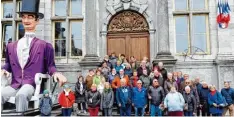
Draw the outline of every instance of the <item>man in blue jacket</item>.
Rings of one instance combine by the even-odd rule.
[[[132,104],[131,97],[132,99],[131,89],[126,85],[126,81],[125,79],[121,79],[120,81],[121,83],[121,87],[116,90],[116,99],[117,103],[120,108],[120,116],[130,116],[131,114],[131,102]]]
[[[143,81],[139,80],[137,82],[137,87],[134,87],[132,90],[132,102],[133,100],[132,106],[134,106],[135,112],[135,116],[144,116],[146,105],[147,107],[147,92],[146,88],[142,87],[142,82]]]
[[[225,107],[223,112],[223,116],[225,116],[228,109],[229,111],[229,116],[233,116],[234,114],[234,89],[230,87],[230,83],[228,82],[224,82],[224,87],[221,91],[222,96],[224,97],[228,105],[228,106]]]

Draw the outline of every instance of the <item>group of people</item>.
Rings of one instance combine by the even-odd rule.
[[[79,76],[74,91],[70,94],[75,95],[67,98],[68,95],[65,90],[61,93],[67,96],[59,99],[59,101],[63,109],[70,108],[71,113],[72,103],[78,103],[78,114],[85,113],[87,109],[91,117],[92,116],[98,116],[98,111],[102,111],[103,116],[111,116],[113,107],[117,107],[118,110],[121,116],[130,116],[133,111],[136,116],[142,116],[146,115],[155,116],[161,116],[165,115],[172,116],[193,116],[197,115],[208,116],[221,116],[226,114],[227,110],[229,110],[229,115],[233,117],[234,101],[234,89],[230,87],[230,82],[224,82],[224,87],[221,92],[216,89],[215,85],[209,85],[204,81],[200,82],[200,78],[196,77],[194,80],[190,79],[188,74],[182,74],[181,71],[170,73],[164,67],[162,62],[159,62],[158,65],[151,67],[146,56],[141,62],[139,66],[136,60],[133,56],[131,56],[129,62],[123,54],[118,57],[113,54],[105,57],[100,67],[96,69],[90,69],[88,75],[84,78],[83,76]],[[70,104],[69,106],[65,104]]]

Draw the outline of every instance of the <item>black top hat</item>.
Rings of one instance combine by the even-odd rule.
[[[39,19],[40,19],[44,18],[44,14],[40,13],[39,12],[39,6],[40,0],[22,0],[22,10],[20,12],[16,12],[19,13],[21,16],[23,12],[24,13],[31,13],[37,15]]]

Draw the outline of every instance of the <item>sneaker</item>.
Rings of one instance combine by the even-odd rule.
[[[87,113],[84,109],[83,113],[86,114]]]

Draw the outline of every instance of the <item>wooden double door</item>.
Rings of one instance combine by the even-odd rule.
[[[122,33],[108,34],[107,39],[107,52],[109,56],[113,51],[114,53],[115,51],[116,55],[122,54],[126,54],[125,55],[129,60],[130,56],[134,56],[137,60],[137,61],[141,61],[145,56],[149,58],[149,36],[148,32],[140,32],[138,33]]]

